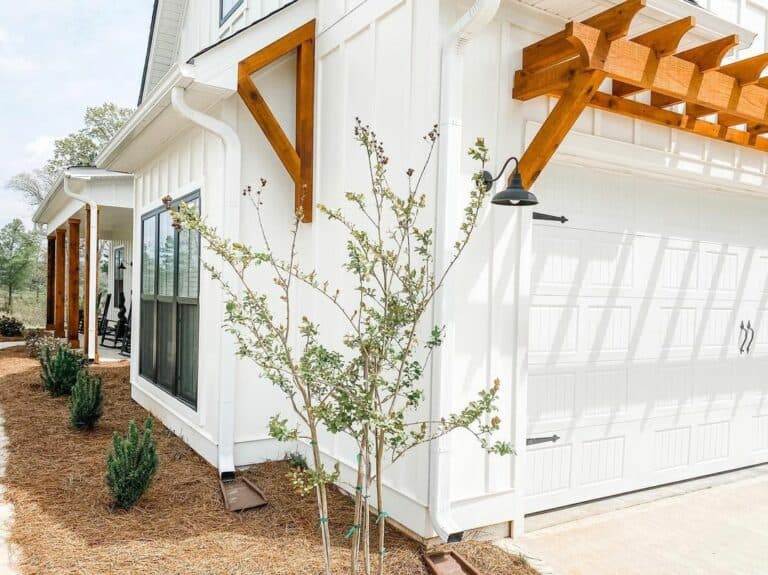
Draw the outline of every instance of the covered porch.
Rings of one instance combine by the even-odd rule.
[[[66,338],[71,347],[80,348],[88,359],[95,362],[130,358],[130,339],[133,207],[133,175],[87,167],[67,169],[57,181],[52,191],[33,216],[34,223],[47,233],[47,262],[46,328],[59,338]]]

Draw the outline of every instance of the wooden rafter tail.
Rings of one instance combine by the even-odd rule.
[[[524,186],[528,189],[532,186],[584,109],[598,89],[605,76],[602,71],[583,71],[574,77],[571,83],[563,93],[558,102],[522,156],[518,166]]]
[[[687,103],[685,109],[685,115],[695,118],[699,118],[717,113],[717,111],[710,108],[705,107],[695,104]]]
[[[768,151],[768,139],[756,136],[744,131],[709,122],[667,110],[656,108],[650,105],[615,96],[598,91],[590,101],[589,106],[651,123],[692,133],[701,136],[727,142],[762,151]]]
[[[686,33],[695,27],[695,18],[691,17],[686,17],[640,35],[631,40],[634,42],[652,49],[658,57],[662,57],[673,54],[677,51],[679,44]],[[642,91],[642,88],[621,82],[613,82],[612,93],[617,96],[624,96],[634,94]]]
[[[739,36],[734,34],[695,47],[675,54],[674,57],[695,64],[701,72],[705,72],[719,68],[721,65],[722,61],[729,51],[739,44]],[[682,101],[681,99],[657,93],[652,93],[651,104],[657,107],[667,107],[678,103]]]
[[[768,53],[764,53],[756,56],[722,66],[718,69],[720,72],[736,79],[742,86],[747,85],[759,84],[760,77],[763,71],[768,65]]]
[[[763,134],[768,133],[768,124],[755,124],[751,123],[747,125],[747,132],[752,135],[759,135]]]
[[[607,43],[614,39],[626,36],[633,18],[645,5],[645,0],[629,0],[587,19],[581,23],[569,22],[563,31],[559,32],[523,49],[523,71],[528,72],[535,72],[579,55],[585,60],[585,65],[589,65],[589,60],[599,47],[607,47]]]
[[[719,113],[718,116],[718,123],[723,126],[730,127],[739,125],[747,123],[744,119],[734,115],[725,113]]]
[[[273,149],[294,182],[295,209],[302,209],[304,222],[312,222],[313,192],[313,166],[315,55],[314,47],[315,21],[312,20],[241,61],[238,66],[238,93],[253,117],[259,125]],[[293,51],[297,52],[296,85],[296,123],[295,146],[282,128],[253,81],[252,74]]]

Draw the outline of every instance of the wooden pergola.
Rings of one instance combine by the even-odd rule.
[[[734,34],[684,51],[677,50],[683,36],[696,25],[693,17],[686,17],[630,39],[626,38],[633,19],[645,5],[645,0],[628,0],[582,22],[569,22],[562,31],[524,48],[522,68],[515,73],[514,98],[524,101],[546,95],[558,97],[558,101],[520,160],[519,169],[525,186],[530,188],[587,105],[633,118],[762,151],[768,151],[768,139],[761,134],[768,133],[768,77],[760,77],[768,62],[768,53],[724,65],[720,64],[724,57],[740,41]],[[650,103],[644,103],[627,97],[650,91]],[[606,77],[612,79],[611,93],[599,91]],[[667,108],[684,102],[684,113],[679,113]],[[716,114],[717,121],[706,121],[702,117]]]

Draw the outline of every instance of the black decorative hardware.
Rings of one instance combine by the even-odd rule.
[[[532,216],[534,220],[555,221],[559,221],[562,225],[569,221],[565,216],[555,216],[547,214],[537,212],[533,212]]]
[[[755,335],[755,331],[752,327],[751,325],[751,321],[748,321],[747,326],[747,330],[751,331],[751,337],[748,344],[747,343],[746,353],[749,354],[751,350],[751,347],[754,341]]]
[[[746,343],[746,341],[748,337],[748,333],[746,329],[745,328],[743,320],[741,321],[740,327],[739,342],[740,340],[739,352],[741,356],[744,352],[744,347]],[[742,342],[741,339],[741,332],[744,332],[744,339]]]
[[[526,440],[526,445],[529,446],[534,445],[551,442],[553,443],[557,442],[560,438],[557,434],[548,437],[528,438]]]

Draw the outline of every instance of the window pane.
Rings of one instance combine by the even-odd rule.
[[[222,19],[226,18],[237,6],[239,6],[242,0],[221,0],[221,15],[220,15]]]
[[[199,233],[186,229],[179,232],[179,251],[178,256],[179,260],[178,273],[178,296],[184,298],[198,298],[199,280],[200,240]],[[199,209],[199,200],[194,200],[188,203]]]
[[[177,360],[179,364],[178,368],[179,376],[179,395],[191,403],[196,405],[197,395],[198,342],[198,331],[199,327],[198,316],[198,305],[180,304],[178,308],[179,320],[178,324],[179,328],[178,338],[179,340]]]
[[[155,326],[154,321],[155,311],[155,305],[154,301],[141,301],[140,330],[140,343],[139,347],[140,363],[140,374],[151,381],[155,380],[154,360]]]
[[[157,302],[157,379],[156,383],[167,390],[173,390],[174,382],[174,357],[175,353],[174,344],[174,328],[173,313],[174,303],[169,303]]]
[[[159,214],[159,250],[158,273],[158,295],[165,296],[172,296],[174,293],[174,266],[175,244],[175,231],[172,225],[171,215],[166,211]]]
[[[155,294],[156,265],[155,257],[156,241],[156,230],[157,216],[143,220],[142,271],[142,293],[147,294]]]

